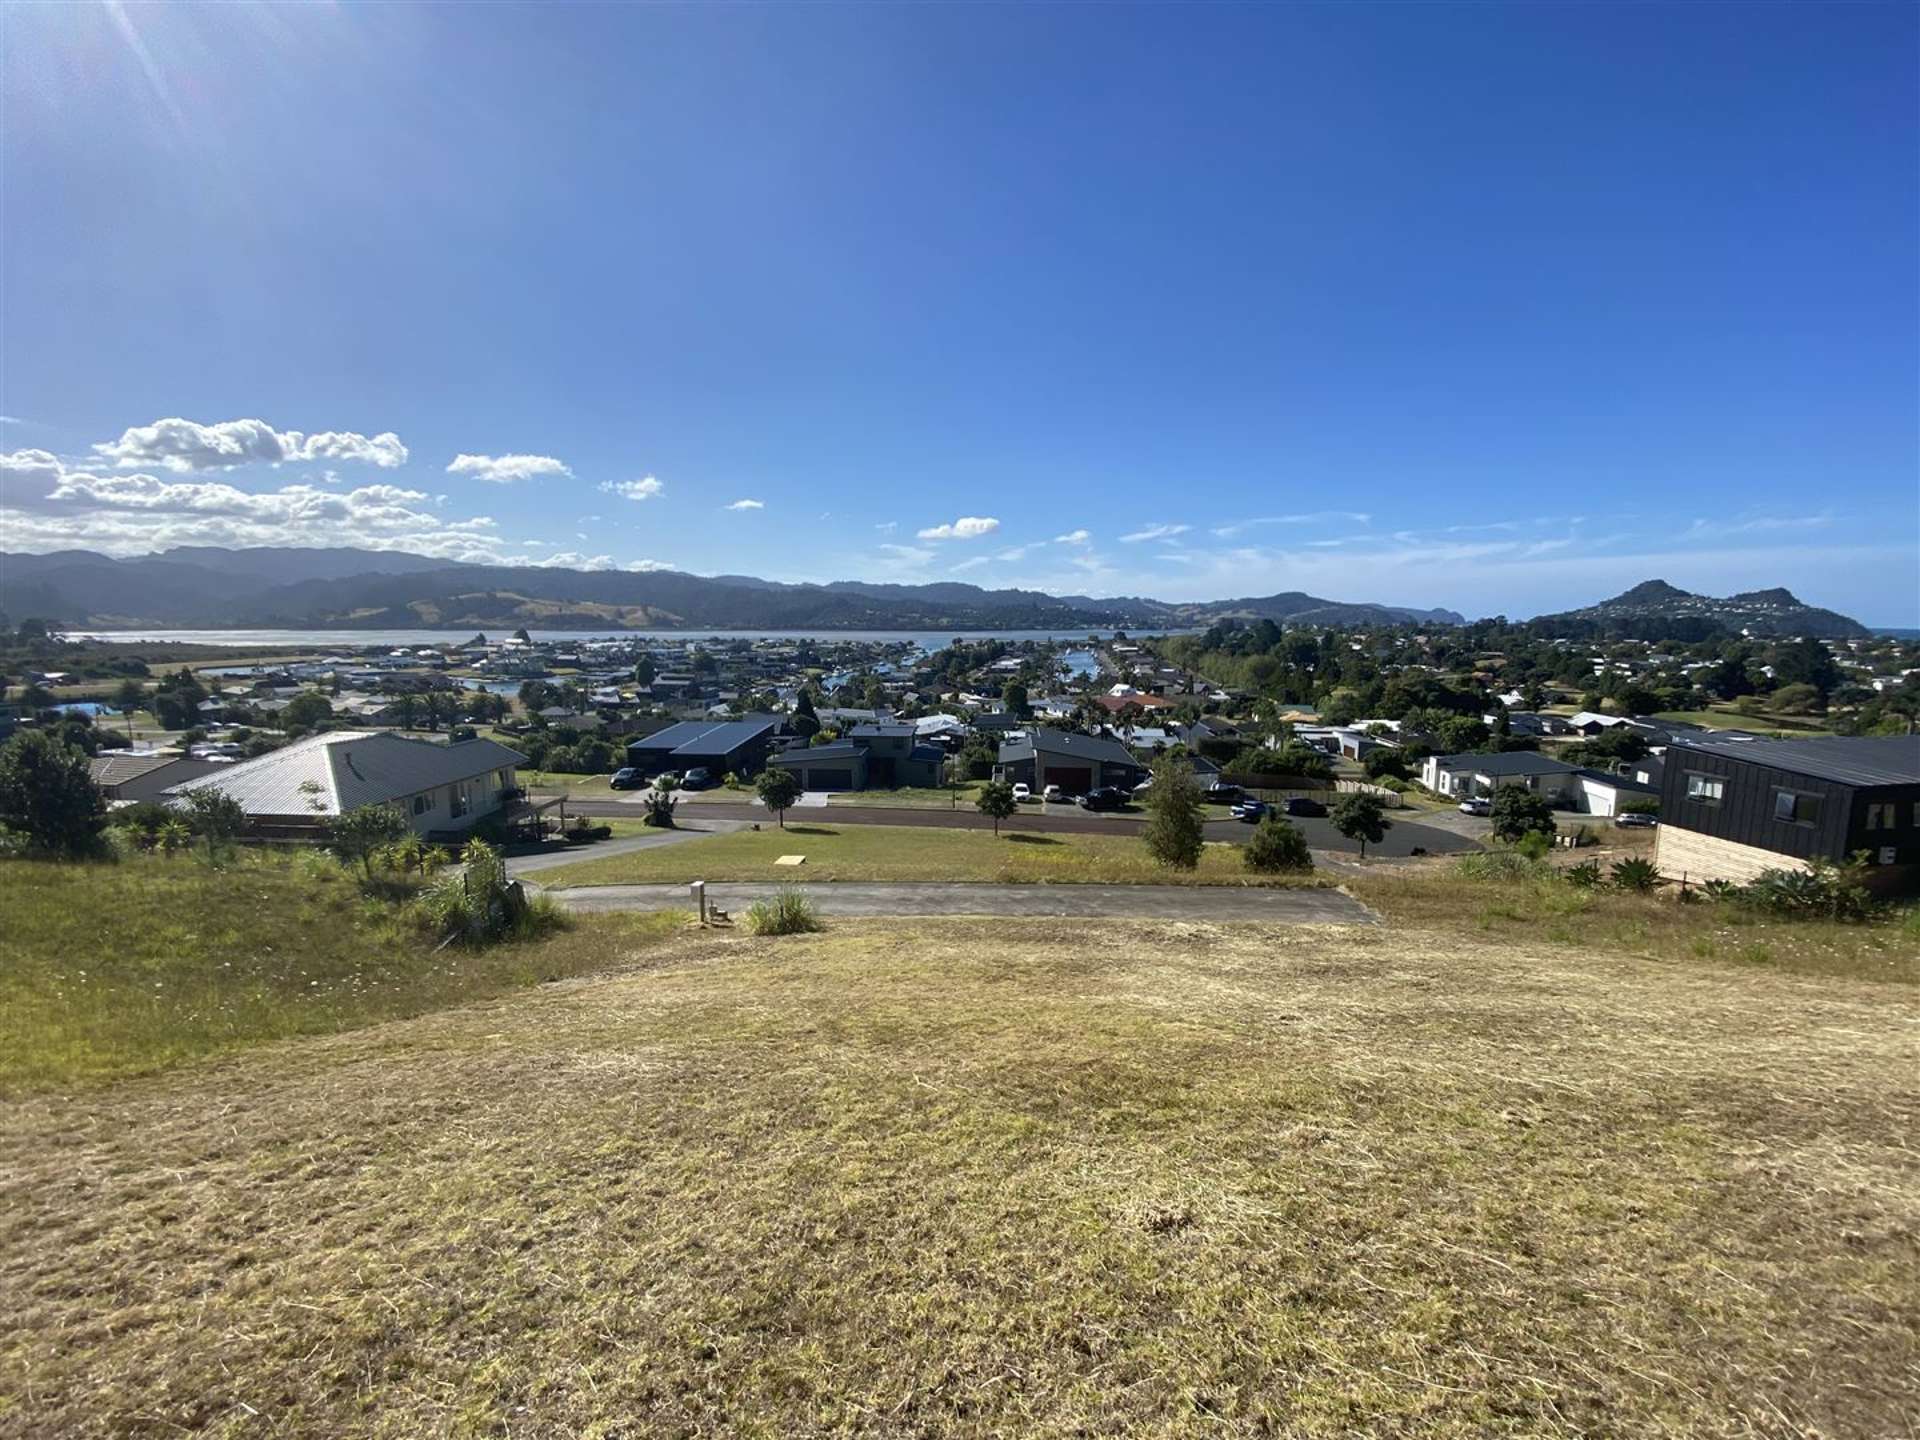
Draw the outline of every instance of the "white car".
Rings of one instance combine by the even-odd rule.
[[[1048,803],[1062,803],[1066,797],[1060,786],[1056,784],[1048,784],[1042,792],[1042,800]]]
[[[1473,798],[1460,803],[1458,808],[1461,813],[1476,816],[1489,816],[1492,808],[1491,802],[1483,798]]]
[[[1014,801],[1022,803],[1027,802],[1033,798],[1031,788],[1026,783],[1015,783],[1012,788]]]

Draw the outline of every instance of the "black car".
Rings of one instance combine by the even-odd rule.
[[[696,767],[688,771],[681,782],[680,788],[691,791],[713,788],[719,783],[706,767]]]
[[[610,788],[615,790],[639,788],[647,783],[639,770],[633,767],[623,767],[613,774],[609,783]]]
[[[1124,807],[1128,799],[1126,792],[1114,787],[1097,787],[1090,790],[1080,798],[1079,803],[1083,808],[1096,811],[1105,810],[1117,810]]]
[[[1226,803],[1239,799],[1243,794],[1242,787],[1217,781],[1206,787],[1205,797],[1209,802]]]
[[[1324,817],[1328,814],[1327,807],[1319,802],[1303,797],[1288,798],[1283,804],[1282,810],[1285,815],[1292,817]]]

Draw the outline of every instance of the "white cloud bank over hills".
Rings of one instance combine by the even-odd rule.
[[[118,440],[94,445],[93,450],[122,469],[152,465],[179,473],[233,468],[252,463],[329,462],[367,463],[380,468],[396,468],[406,463],[410,453],[395,433],[385,432],[371,437],[352,431],[301,432],[277,430],[261,419],[244,419],[205,424],[176,417],[126,429]]]

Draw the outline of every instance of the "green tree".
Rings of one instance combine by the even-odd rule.
[[[234,839],[244,831],[248,823],[245,811],[241,804],[216,786],[206,786],[187,792],[184,805],[188,824],[193,832],[205,838],[209,857],[226,849]]]
[[[1378,796],[1363,792],[1354,792],[1342,795],[1332,808],[1330,819],[1335,828],[1345,837],[1360,844],[1360,859],[1365,860],[1367,844],[1380,844],[1393,822],[1386,817],[1384,804]]]
[[[1031,715],[1031,706],[1027,685],[1015,680],[1003,687],[1002,698],[1004,709],[1024,719]]]
[[[976,800],[976,807],[979,812],[990,817],[994,823],[994,834],[998,835],[1000,822],[1014,815],[1018,808],[1011,785],[1005,782],[993,781],[983,786]]]
[[[1182,760],[1162,759],[1154,765],[1146,802],[1149,815],[1142,834],[1149,851],[1162,865],[1189,870],[1197,868],[1204,844],[1204,817],[1200,792],[1194,782],[1191,766]]]
[[[42,854],[75,858],[97,853],[106,816],[105,800],[91,778],[86,754],[62,744],[44,732],[25,729],[0,748],[0,827],[23,834],[32,850]]]
[[[810,687],[802,686],[796,699],[791,726],[797,736],[809,739],[818,734],[821,728]]]
[[[1491,808],[1492,831],[1496,838],[1515,843],[1528,833],[1538,833],[1550,838],[1556,833],[1557,823],[1551,806],[1545,798],[1519,785],[1504,785],[1496,789]]]
[[[1398,748],[1382,746],[1367,752],[1361,762],[1362,770],[1369,778],[1377,781],[1389,777],[1404,779],[1411,778],[1406,758]]]
[[[130,678],[122,680],[115,689],[115,707],[124,712],[143,708],[146,700],[145,689],[137,680]]]
[[[1276,873],[1311,870],[1314,864],[1305,838],[1298,828],[1282,817],[1270,815],[1256,827],[1245,848],[1243,859],[1247,869],[1261,873]]]
[[[333,717],[333,709],[327,697],[317,691],[304,691],[292,699],[281,712],[281,728],[309,732],[324,728]]]
[[[387,805],[362,805],[330,819],[324,825],[327,846],[343,865],[360,864],[368,881],[372,878],[374,857],[382,850],[405,836],[411,828],[406,818],[396,809]]]
[[[634,666],[633,674],[636,685],[649,688],[657,677],[658,671],[654,661],[650,655],[643,653]]]
[[[1780,714],[1797,715],[1811,713],[1821,707],[1822,699],[1820,692],[1814,685],[1801,682],[1781,686],[1772,697],[1773,708]]]
[[[800,783],[793,773],[779,766],[767,766],[756,779],[755,787],[758,797],[768,808],[776,813],[780,827],[784,830],[784,811],[795,803],[802,793]]]

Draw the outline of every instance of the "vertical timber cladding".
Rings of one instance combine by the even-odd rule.
[[[1671,826],[1769,854],[1775,868],[1783,868],[1782,860],[1845,859],[1855,787],[1843,783],[1774,767],[1751,759],[1673,744],[1666,752],[1661,801],[1661,831]],[[1809,798],[1816,813],[1808,820],[1777,819],[1777,791]],[[1717,805],[1689,798],[1689,777],[1720,781],[1722,794]]]

